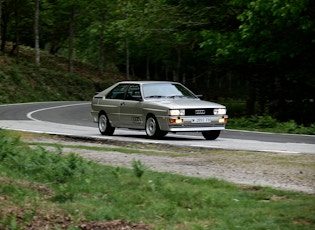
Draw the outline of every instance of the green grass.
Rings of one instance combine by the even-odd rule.
[[[241,186],[215,179],[201,179],[151,171],[136,158],[130,164],[132,169],[100,165],[83,159],[75,154],[63,154],[61,148],[56,148],[55,154],[40,147],[30,148],[28,144],[2,130],[0,136],[0,229],[20,229],[33,221],[40,219],[44,222],[55,222],[54,229],[60,229],[58,218],[70,218],[72,222],[67,222],[69,228],[76,229],[81,223],[102,222],[113,220],[123,220],[133,224],[142,222],[149,225],[154,229],[315,229],[315,197],[307,194],[277,190],[269,188],[253,186]]]
[[[286,122],[280,122],[270,116],[250,116],[252,117],[230,118],[227,124],[226,128],[230,129],[234,129],[254,131],[268,132],[279,133],[302,134],[315,135],[315,124],[311,124],[311,125],[307,127],[303,125],[298,125],[295,121],[291,120]]]
[[[68,100],[89,100],[94,94],[96,89],[93,80],[83,78],[78,75],[65,73],[61,71],[55,71],[55,72],[45,69],[45,68],[38,70],[38,74],[35,74],[35,66],[24,65],[20,63],[19,64],[4,66],[0,68],[1,103],[17,103],[35,101],[45,101]]]
[[[33,62],[33,51],[24,46],[20,46],[20,51],[19,60],[17,61],[16,57],[7,55],[0,55],[0,103],[18,103],[27,102],[50,101],[91,100],[96,91],[102,90],[113,84],[115,82],[122,78],[118,73],[108,72],[105,77],[98,76],[97,67],[80,62],[75,62],[74,73],[70,74],[67,70],[67,61],[65,58],[49,55],[43,51],[41,54],[41,68],[38,69]]]

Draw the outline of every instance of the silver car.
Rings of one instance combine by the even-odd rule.
[[[93,117],[94,122],[98,123],[99,132],[103,135],[113,135],[115,128],[128,128],[133,129],[144,130],[149,138],[160,138],[164,136],[169,132],[201,132],[205,139],[210,140],[214,140],[220,135],[220,131],[224,129],[228,119],[225,106],[215,103],[201,100],[200,98],[180,83],[163,81],[126,81],[117,83],[94,96],[91,103],[92,109],[91,113]]]

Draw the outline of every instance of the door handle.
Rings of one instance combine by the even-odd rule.
[[[125,102],[121,102],[120,105],[120,106],[124,106],[125,104]]]

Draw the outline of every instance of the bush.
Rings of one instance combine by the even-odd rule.
[[[315,124],[311,124],[308,128],[302,125],[298,125],[295,121],[291,120],[286,122],[280,122],[270,116],[252,116],[250,117],[234,118],[230,118],[228,123],[227,124],[227,128],[229,129],[233,129],[261,131],[265,131],[278,133],[282,133],[301,134],[315,135]]]
[[[91,168],[91,164],[73,153],[67,155],[63,155],[61,149],[57,148],[58,152],[54,153],[50,152],[41,147],[34,149],[32,149],[22,142],[18,138],[7,135],[6,131],[0,130],[0,165],[9,169],[14,169],[14,172],[18,173],[31,175],[36,180],[50,182],[64,183],[75,177],[79,177]]]
[[[276,127],[278,123],[276,119],[275,119],[270,116],[252,116],[253,122],[255,124],[255,128],[259,129],[262,128],[262,129],[265,128],[274,128]]]

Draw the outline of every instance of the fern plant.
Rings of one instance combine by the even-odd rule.
[[[135,176],[139,178],[140,180],[146,170],[148,168],[139,160],[137,160],[133,159],[132,162],[132,166]]]

